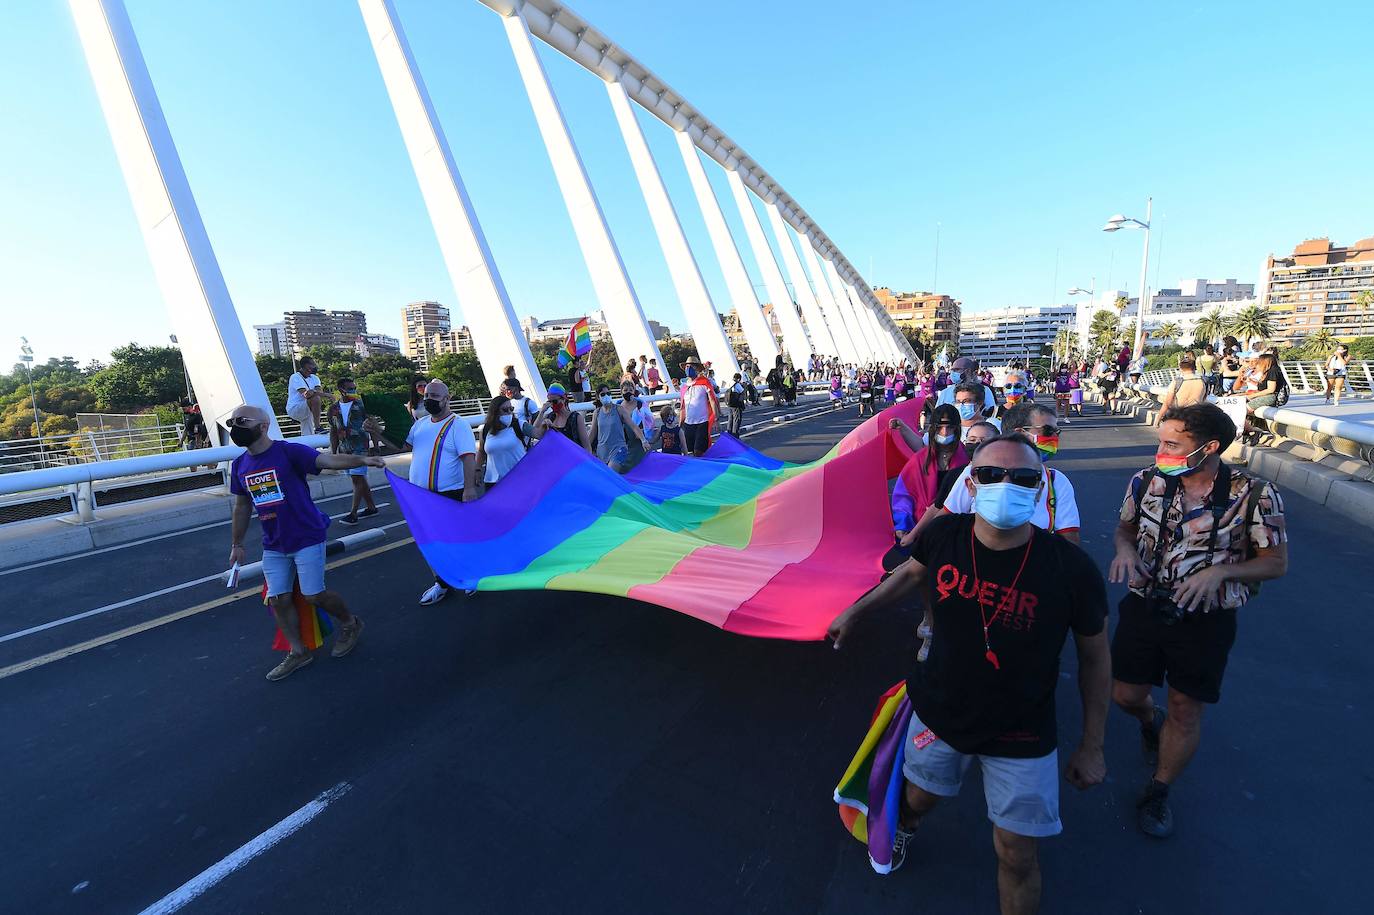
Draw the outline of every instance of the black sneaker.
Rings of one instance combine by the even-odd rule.
[[[1166,715],[1165,710],[1156,705],[1153,708],[1152,723],[1140,725],[1142,750],[1146,765],[1153,767],[1158,764],[1160,734]]]
[[[1168,801],[1169,786],[1152,779],[1147,786],[1143,795],[1137,804],[1138,813],[1137,822],[1141,831],[1150,836],[1162,839],[1172,835],[1174,827],[1172,814]]]
[[[341,524],[352,526],[358,524],[359,522],[357,515],[351,513],[338,519]]]
[[[907,830],[899,824],[896,829],[889,873],[897,871],[905,862],[908,846],[915,834],[914,830]]]
[[[364,518],[375,516],[379,514],[379,509],[375,508],[362,510],[357,517]]]

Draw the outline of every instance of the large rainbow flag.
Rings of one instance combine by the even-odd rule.
[[[618,595],[667,607],[735,633],[769,638],[819,640],[838,613],[881,580],[883,556],[892,543],[887,484],[910,455],[887,430],[893,415],[915,423],[921,401],[908,401],[883,412],[851,432],[824,457],[810,464],[789,464],[766,456],[726,434],[701,458],[651,453],[631,472],[621,477],[561,435],[544,437],[489,495],[468,504],[450,500],[388,473],[388,478],[420,550],[434,570],[454,586],[482,590],[553,589]]]
[[[562,348],[557,353],[557,364],[559,368],[564,368],[575,359],[590,352],[592,347],[588,319],[584,317],[570,328],[569,335]]]

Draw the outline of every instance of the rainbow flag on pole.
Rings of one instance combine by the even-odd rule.
[[[882,579],[882,558],[892,543],[887,484],[901,467],[905,456],[893,444],[888,422],[895,415],[916,423],[923,402],[914,399],[892,407],[853,431],[826,456],[809,464],[784,464],[725,434],[701,459],[653,452],[623,477],[560,435],[545,436],[489,495],[470,503],[456,502],[387,474],[419,549],[435,571],[454,586],[489,591],[528,589],[568,590],[621,596],[665,607],[736,634],[790,640],[822,640],[832,618]]]
[[[557,364],[559,368],[564,368],[575,359],[589,353],[592,347],[588,319],[584,317],[571,328],[567,339],[557,355]]]

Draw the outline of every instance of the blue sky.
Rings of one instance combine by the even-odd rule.
[[[964,300],[966,310],[1063,300],[1070,285],[1137,289],[1141,236],[1098,231],[1112,212],[1141,216],[1146,196],[1154,195],[1159,285],[1194,275],[1255,281],[1264,256],[1320,234],[1344,244],[1374,233],[1374,183],[1366,175],[1374,132],[1367,105],[1374,61],[1363,41],[1361,4],[1175,3],[770,3],[577,0],[576,9],[707,113],[787,187],[873,285],[927,289],[933,282],[936,225],[940,224],[939,290]],[[308,305],[365,310],[374,331],[398,333],[400,305],[421,297],[456,303],[358,12],[352,0],[127,0],[128,10],[244,327]],[[17,0],[0,14],[0,316],[7,335],[27,334],[39,356],[99,357],[123,342],[163,343],[170,329],[67,8],[63,0]],[[497,17],[472,0],[396,0],[398,10],[517,311],[545,318],[587,312],[596,301]],[[542,45],[541,52],[647,314],[674,327],[685,326],[601,84]],[[640,117],[719,310],[727,310],[725,290],[672,139],[656,119]],[[740,230],[719,168],[706,163],[733,229]]]

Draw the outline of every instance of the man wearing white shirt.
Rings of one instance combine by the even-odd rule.
[[[979,381],[978,374],[979,365],[978,360],[968,357],[960,357],[951,365],[949,385],[938,393],[934,406],[946,403],[954,404],[956,388],[960,382]],[[984,397],[983,415],[990,416],[996,409],[996,399],[990,386],[983,385]]]
[[[476,440],[468,421],[451,412],[449,390],[444,383],[436,380],[426,384],[423,405],[428,417],[415,421],[406,440],[412,451],[409,479],[411,483],[455,500],[467,502],[476,499],[475,472]],[[449,585],[436,574],[432,586],[421,595],[420,604],[427,605],[437,603],[448,595]]]
[[[288,397],[286,403],[286,413],[300,424],[302,437],[315,434],[322,402],[329,401],[333,399],[328,393],[322,390],[316,364],[312,357],[304,356],[298,363],[298,371],[291,376],[288,385]]]
[[[1043,485],[1030,521],[1035,526],[1060,535],[1076,544],[1080,542],[1080,516],[1072,483],[1064,473],[1045,467],[1042,463],[1057,451],[1059,430],[1055,422],[1054,408],[1025,402],[1010,409],[1003,418],[1003,432],[1016,432],[1027,437],[1032,445],[1041,453]],[[973,460],[954,483],[943,508],[950,514],[967,514],[973,511],[972,487],[968,482]]]

